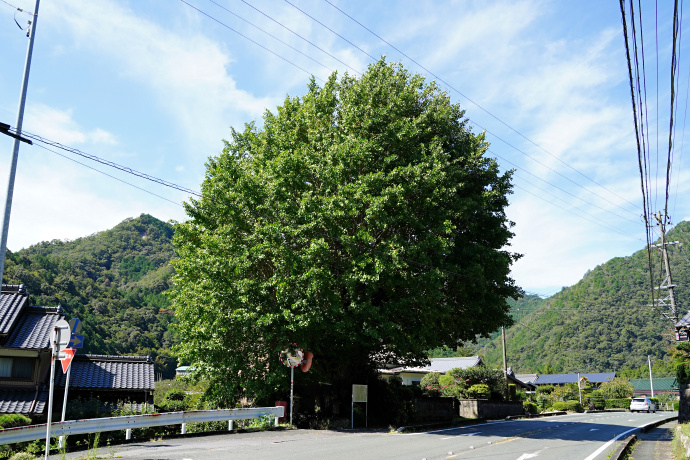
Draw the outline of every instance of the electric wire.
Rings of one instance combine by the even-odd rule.
[[[213,0],[207,0],[215,5],[255,28],[283,44],[293,50],[309,59],[315,63],[321,66],[327,70],[332,73],[334,71],[305,53],[289,44],[278,37],[265,30],[232,11]]]
[[[99,157],[87,153],[75,148],[66,146],[58,142],[50,140],[36,134],[26,131],[20,131],[22,135],[34,141],[54,147],[100,163],[158,184],[199,197],[201,197],[201,193],[176,184],[150,175]],[[11,130],[19,134],[15,128]]]
[[[646,191],[646,176],[644,172],[646,161],[646,157],[643,161],[643,153],[642,144],[645,140],[640,135],[638,120],[637,104],[636,106],[633,72],[631,58],[631,53],[628,35],[627,24],[625,10],[625,0],[619,0],[622,21],[625,50],[629,78],[630,90],[637,147],[638,164],[639,168],[644,211],[643,214],[647,244],[647,253],[650,281],[651,299],[653,305],[656,304],[655,299],[653,271],[651,248],[651,239],[648,207],[647,203],[648,199]]]
[[[323,0],[327,3],[355,23],[396,51],[440,82],[452,90],[497,121],[533,145],[558,161],[586,179],[634,207],[638,207],[635,204],[620,196],[590,177],[580,171],[550,152],[504,121],[464,94],[417,61],[379,35],[333,3],[329,0]],[[496,135],[483,128],[488,132],[495,136]]]
[[[0,0],[0,2],[1,2],[11,7],[17,11],[28,15],[33,16],[33,12],[27,11],[10,3],[4,0]]]
[[[40,144],[33,144],[40,148],[44,149],[68,160],[104,175],[125,184],[144,192],[169,202],[177,206],[184,207],[182,204],[169,199],[150,191],[114,176],[107,173],[96,168],[90,166],[84,163],[69,157],[68,156]]]
[[[314,75],[305,69],[284,57],[240,32],[226,24],[216,18],[184,0],[180,0],[180,1],[196,11],[239,35],[249,41],[275,56],[296,68],[302,71],[311,76]],[[323,82],[325,81],[318,77],[314,76],[314,78]]]
[[[36,141],[35,145],[121,182],[180,206],[185,206],[142,188],[73,159],[40,144],[44,143],[102,164],[165,186],[186,192],[203,199],[203,195],[172,183],[115,163],[61,144],[55,141],[51,141],[35,134],[22,131],[21,134]],[[400,259],[412,265],[422,266],[462,278],[483,283],[490,288],[498,288],[487,280],[475,277],[449,270],[415,261],[404,257]],[[374,253],[385,254],[375,248],[365,245],[358,245],[361,249]],[[318,231],[315,233],[324,238],[332,238],[334,237],[323,232]],[[253,218],[272,220],[267,215],[257,214]],[[343,242],[342,238],[335,237],[339,242]],[[521,292],[525,292],[521,288],[517,287]],[[11,130],[17,132],[15,128]],[[214,198],[212,201],[217,202]]]
[[[357,75],[362,74],[360,72],[330,53],[288,27],[278,21],[266,13],[260,10],[256,7],[249,3],[245,0],[240,0],[245,4],[278,25],[291,33],[307,43],[330,57],[351,70]]]
[[[666,173],[665,202],[664,211],[667,218],[668,216],[668,210],[669,192],[672,158],[673,151],[674,113],[674,105],[676,97],[676,85],[674,81],[675,75],[678,67],[677,56],[677,45],[680,22],[678,16],[678,0],[674,0],[674,6],[672,51],[671,74],[670,117],[669,124],[669,138],[668,153]]]
[[[505,162],[513,166],[516,170],[529,175],[540,181],[545,183],[550,186],[555,188],[564,193],[591,206],[597,208],[614,216],[636,224],[640,222],[615,213],[596,204],[586,200],[554,184],[549,182],[535,174],[523,168],[521,168],[515,163],[507,159],[488,149],[486,151]],[[552,193],[551,195],[555,197]]]
[[[550,171],[575,185],[592,194],[629,213],[630,211],[614,203],[602,196],[591,190],[590,190],[551,167],[525,152],[496,134],[492,133],[482,126],[475,122],[476,125],[488,132],[508,146],[521,153]],[[250,4],[245,0],[241,0],[246,4],[261,14],[280,25],[291,32],[299,36],[298,34],[285,26]],[[286,0],[286,2],[306,15],[314,20],[319,21]],[[208,0],[224,9],[224,7],[212,0]],[[604,209],[597,205],[593,205],[591,202],[587,202],[594,206],[602,209]],[[637,222],[628,218],[627,220],[631,222]],[[210,17],[212,17],[209,14],[201,12]],[[228,12],[236,14],[232,12],[226,9]],[[215,17],[213,19],[219,22]],[[185,0],[180,0],[185,3]],[[305,40],[302,36],[299,37]],[[466,96],[460,94],[464,97]],[[318,63],[322,65],[324,64]]]
[[[367,56],[374,61],[378,60],[366,51],[361,48],[349,40],[320,21],[292,3],[288,0],[283,0],[287,3],[323,27],[343,40]]]

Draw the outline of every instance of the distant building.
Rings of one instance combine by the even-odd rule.
[[[188,375],[194,370],[192,367],[188,366],[181,366],[176,368],[176,377],[179,376],[184,376]]]
[[[659,377],[657,378],[653,378],[653,383],[654,395],[657,396],[661,394],[666,394],[679,395],[679,385],[677,379],[674,377]],[[650,382],[649,378],[645,378],[641,379],[629,379],[630,383],[635,387],[635,396],[651,396],[652,392],[651,391]]]
[[[397,367],[389,369],[379,369],[379,373],[385,378],[390,378],[394,376],[400,377],[404,385],[419,385],[423,376],[433,372],[444,374],[448,371],[456,368],[465,369],[483,364],[480,356],[472,356],[470,357],[431,358],[429,366],[407,367]]]
[[[538,388],[545,385],[555,385],[553,386],[563,385],[571,383],[577,384],[578,380],[578,377],[585,377],[590,384],[595,388],[597,388],[603,383],[612,381],[615,377],[615,372],[611,372],[607,373],[589,373],[551,374],[547,374],[539,375],[533,384]]]
[[[32,417],[35,421],[47,418],[46,408],[48,401],[51,356],[50,335],[56,323],[65,318],[61,307],[43,307],[31,306],[28,293],[23,285],[2,285],[0,292],[0,414],[19,413]],[[151,401],[154,388],[154,365],[149,357],[134,357],[87,355],[76,355],[72,363],[68,397],[97,397],[104,402],[128,401],[139,404]],[[57,361],[55,401],[53,410],[59,413],[64,392],[65,378]]]

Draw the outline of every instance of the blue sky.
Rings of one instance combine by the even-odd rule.
[[[512,271],[517,283],[528,291],[547,295],[578,281],[586,271],[616,256],[625,256],[645,246],[640,184],[620,12],[617,2],[510,1],[331,1],[337,6],[452,86],[450,97],[464,107],[475,132],[486,130],[491,152],[503,169],[517,168],[508,216],[516,224],[512,250],[525,254]],[[218,154],[232,126],[237,128],[281,104],[286,95],[302,96],[311,73],[323,80],[333,71],[362,72],[375,56],[402,62],[410,71],[433,77],[323,0],[213,0],[184,0],[224,24],[220,24],[180,1],[43,0],[40,11],[23,129],[198,191],[207,157]],[[87,164],[168,199],[156,197],[37,147],[21,146],[8,248],[14,251],[43,240],[72,239],[110,228],[126,218],[149,213],[161,219],[186,219],[180,204],[188,195],[79,159]],[[648,103],[653,155],[658,136],[662,168],[668,142],[669,80],[672,10],[661,4],[658,17],[660,82],[658,86],[659,117],[657,122],[654,39],[654,11],[645,11],[648,76]],[[28,38],[14,23],[14,17],[23,27],[29,17],[3,2],[0,6],[0,121],[14,125]],[[674,223],[690,217],[687,200],[688,178],[681,161],[688,71],[681,52],[679,108],[670,208]],[[12,144],[9,138],[0,138],[0,186],[4,191]],[[9,4],[31,12],[34,0],[6,0]],[[280,39],[269,37],[248,21]],[[660,196],[653,210],[664,206]],[[302,12],[322,22],[331,32]],[[664,187],[661,173],[658,191]]]

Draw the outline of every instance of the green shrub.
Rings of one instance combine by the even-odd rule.
[[[550,385],[545,385],[537,387],[536,392],[538,394],[546,394],[546,395],[550,394],[555,390],[554,386]]]
[[[482,384],[474,384],[470,388],[466,390],[465,394],[467,398],[474,399],[489,399],[491,395],[491,392],[488,385]]]
[[[606,402],[602,392],[598,390],[594,390],[591,394],[589,400],[591,405],[594,409],[601,410],[605,408],[605,404]]]
[[[160,408],[161,411],[166,412],[174,412],[186,410],[188,409],[187,401],[187,397],[186,392],[182,390],[177,388],[172,388],[167,392],[163,398]]]
[[[517,386],[514,384],[508,384],[508,394],[509,400],[513,401],[517,399],[516,395],[517,393]]]
[[[582,407],[579,401],[573,400],[569,400],[567,401],[558,401],[554,402],[552,408],[556,411],[565,411],[578,412],[582,412]]]
[[[0,417],[0,427],[5,428],[9,428],[25,426],[30,425],[32,422],[30,418],[26,416],[19,414],[6,414],[1,416]]]
[[[516,400],[522,401],[526,401],[528,398],[526,392],[522,391],[517,391],[515,396]]]
[[[605,404],[605,408],[608,409],[620,408],[623,409],[628,409],[630,405],[631,399],[627,398],[618,398],[616,399],[606,399]]]
[[[537,395],[536,399],[536,403],[538,407],[541,411],[546,411],[551,407],[553,403],[549,397],[544,395]]]
[[[538,405],[533,402],[529,401],[524,401],[523,404],[524,411],[530,414],[537,414],[539,411],[537,406]]]
[[[435,396],[440,396],[441,392],[441,387],[439,383],[440,373],[433,372],[425,375],[421,380],[420,385],[425,395],[434,397]]]

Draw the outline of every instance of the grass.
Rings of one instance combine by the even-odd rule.
[[[686,455],[686,448],[681,441],[681,437],[684,436],[686,437],[688,443],[690,443],[690,424],[679,424],[676,428],[673,433],[672,448],[673,455],[675,460],[688,460],[688,457]]]

